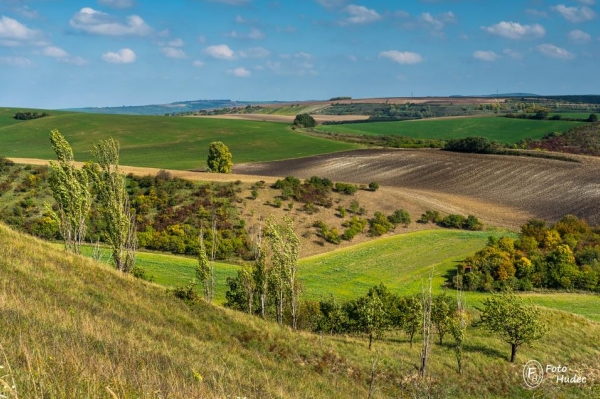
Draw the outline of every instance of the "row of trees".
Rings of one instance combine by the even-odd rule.
[[[254,232],[254,260],[252,264],[247,264],[239,270],[236,277],[226,279],[229,289],[226,294],[226,306],[265,318],[274,318],[280,325],[284,323],[284,319],[289,319],[291,327],[296,330],[300,303],[299,298],[301,288],[297,274],[298,266],[299,240],[294,231],[293,220],[284,216],[283,223],[279,224],[272,215],[266,221],[266,227],[263,233],[262,222]],[[200,256],[199,270],[203,267],[202,252]],[[202,282],[202,276],[200,272],[196,274]]]
[[[117,269],[124,272],[132,271],[135,264],[135,254],[136,246],[134,218],[129,205],[129,200],[125,187],[125,178],[119,169],[119,145],[114,139],[100,140],[94,147],[92,153],[97,161],[87,163],[83,169],[75,166],[72,148],[58,130],[53,130],[49,138],[58,160],[50,163],[50,185],[56,204],[55,208],[47,207],[48,212],[57,222],[67,249],[78,254],[86,234],[88,220],[93,200],[97,201],[99,210],[105,222],[104,241],[110,245],[112,252],[112,258]]]
[[[45,117],[50,116],[48,113],[44,112],[38,113],[40,112],[23,111],[21,111],[16,113],[13,117],[14,119],[21,120],[29,120],[41,118]]]

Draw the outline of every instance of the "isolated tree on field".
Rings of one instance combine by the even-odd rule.
[[[280,325],[283,321],[283,312],[285,299],[289,297],[292,319],[292,327],[296,329],[297,314],[299,302],[299,287],[297,279],[297,273],[299,246],[300,241],[294,232],[293,226],[293,222],[289,217],[284,217],[282,225],[277,223],[272,215],[267,221],[267,228],[266,237],[272,253],[271,257],[273,266],[275,270],[275,277],[277,288],[277,320]]]
[[[210,172],[219,173],[231,173],[233,164],[232,161],[232,155],[228,147],[223,143],[219,141],[210,143],[208,156],[207,161],[207,165]]]
[[[85,237],[87,228],[86,222],[91,206],[92,200],[89,188],[89,179],[87,174],[84,170],[76,168],[73,163],[74,159],[71,146],[58,130],[52,130],[50,137],[53,149],[57,156],[58,162],[50,161],[50,177],[49,181],[53,196],[59,208],[56,213],[48,207],[53,218],[57,220],[67,250],[80,254],[80,247]]]
[[[506,291],[500,294],[493,294],[491,297],[484,300],[484,308],[481,317],[481,323],[488,331],[498,334],[503,341],[511,345],[511,354],[510,361],[514,363],[518,347],[524,344],[530,344],[539,339],[545,334],[547,330],[540,320],[540,312],[537,307],[524,305],[521,299],[517,297],[514,293]]]
[[[417,296],[408,296],[402,298],[399,302],[399,309],[400,319],[399,323],[402,329],[406,332],[410,339],[410,347],[412,347],[414,340],[414,335],[422,328],[423,318],[423,310],[421,298]]]
[[[425,377],[427,364],[430,352],[431,344],[430,340],[432,332],[432,306],[433,302],[432,295],[432,287],[433,271],[431,271],[428,281],[428,286],[422,286],[422,311],[423,321],[422,326],[423,340],[421,354],[421,363],[419,372],[420,372],[421,377]]]
[[[313,128],[317,126],[317,122],[316,121],[311,115],[304,113],[305,114],[300,114],[296,116],[293,122],[293,125],[305,128]]]
[[[131,210],[125,184],[125,176],[119,171],[119,144],[113,138],[106,140],[101,140],[94,147],[92,153],[96,160],[97,164],[92,165],[89,169],[94,178],[98,193],[99,207],[105,219],[106,225],[105,238],[112,250],[112,258],[118,270],[124,272],[131,272],[135,265],[136,237],[134,216]]]

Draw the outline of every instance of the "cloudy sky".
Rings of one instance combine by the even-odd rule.
[[[595,0],[413,0],[409,1],[305,0],[0,0],[0,105],[47,108],[136,105],[200,99],[265,100],[293,100],[326,99],[336,96],[370,97],[489,94],[497,92],[530,92],[540,94],[599,94],[600,37],[599,8]]]

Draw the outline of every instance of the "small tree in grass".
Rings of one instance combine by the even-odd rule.
[[[216,173],[231,173],[233,164],[232,161],[232,156],[231,152],[227,146],[223,143],[219,141],[211,142],[209,147],[209,151],[207,160],[207,164],[209,171]]]
[[[511,354],[510,361],[514,363],[518,347],[524,344],[530,344],[539,339],[546,333],[547,329],[541,322],[540,317],[540,312],[537,307],[524,305],[521,299],[517,297],[514,293],[507,291],[500,294],[493,294],[491,297],[484,300],[484,308],[481,317],[481,322],[482,326],[491,332],[498,334],[503,341],[511,345]]]

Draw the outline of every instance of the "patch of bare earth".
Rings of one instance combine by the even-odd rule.
[[[315,175],[333,180],[366,184],[372,181],[378,182],[389,195],[384,201],[391,202],[398,198],[409,199],[425,207],[442,211],[466,214],[474,214],[490,224],[512,228],[516,228],[533,216],[553,221],[567,214],[575,214],[593,224],[600,224],[600,163],[598,159],[581,157],[582,163],[524,157],[452,153],[438,150],[358,150],[347,152],[276,162],[235,165],[235,173],[306,178]]]

